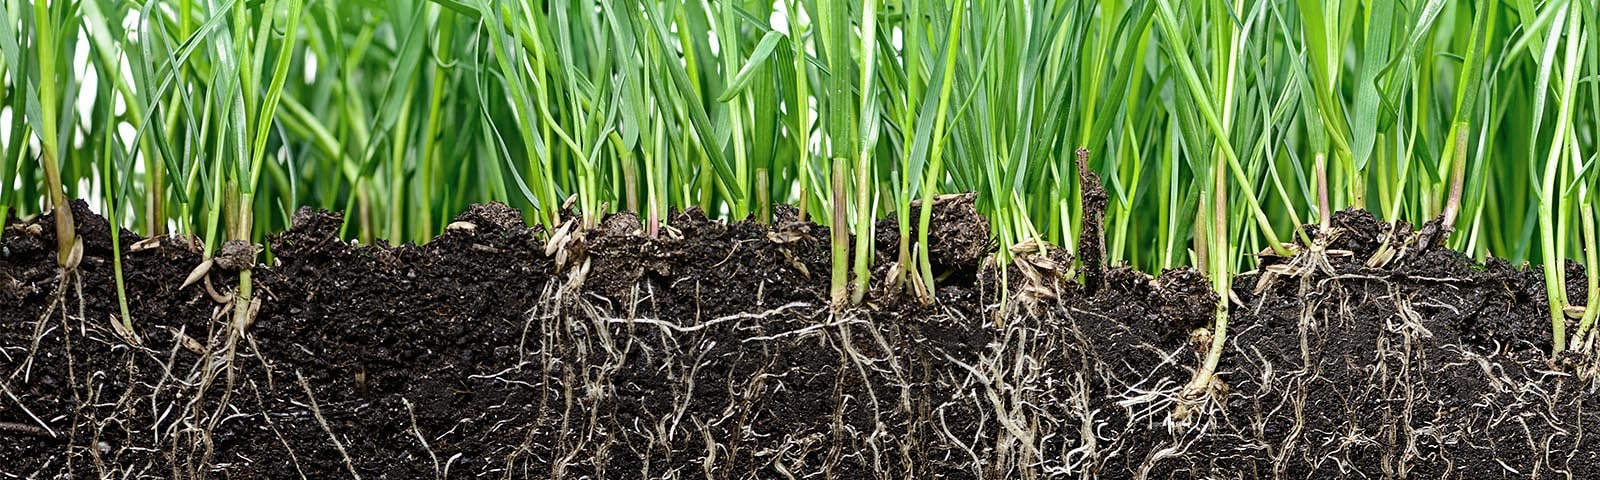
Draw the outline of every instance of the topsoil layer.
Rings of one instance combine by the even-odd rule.
[[[893,292],[874,292],[867,306],[836,314],[827,305],[828,257],[826,229],[788,220],[773,227],[710,221],[693,211],[678,215],[662,240],[642,239],[637,218],[619,214],[547,251],[545,237],[503,206],[479,206],[457,218],[463,222],[426,246],[354,246],[337,238],[338,217],[306,211],[268,246],[276,264],[255,269],[256,314],[248,326],[236,324],[229,301],[238,273],[216,266],[201,283],[180,288],[202,257],[186,242],[120,233],[132,332],[121,332],[108,225],[78,203],[74,207],[86,248],[80,270],[64,279],[56,267],[51,218],[9,222],[0,241],[0,475],[41,478],[396,478],[1594,478],[1600,475],[1600,448],[1586,434],[1600,427],[1581,357],[1551,367],[1541,274],[1498,262],[1478,266],[1453,251],[1404,244],[1409,235],[1360,212],[1342,212],[1330,232],[1315,232],[1326,252],[1285,264],[1258,295],[1255,275],[1239,276],[1219,387],[1195,402],[1179,398],[1209,341],[1204,330],[1216,298],[1200,275],[1181,269],[1155,279],[1123,268],[1099,273],[1093,293],[1050,272],[1068,264],[1063,257],[1033,258],[1010,272],[1007,290],[984,260],[992,245],[967,196],[941,203],[933,245],[941,278],[938,305],[926,307]],[[894,228],[879,228],[880,266],[895,260]],[[1378,269],[1363,265],[1386,240],[1401,254]],[[1582,272],[1569,268],[1570,298],[1584,299]]]

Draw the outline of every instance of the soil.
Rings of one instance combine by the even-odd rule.
[[[942,282],[932,307],[886,289],[861,308],[835,313],[827,306],[827,231],[780,208],[775,225],[714,221],[693,210],[675,215],[662,239],[643,238],[638,218],[620,213],[555,245],[505,205],[477,205],[426,245],[355,246],[338,238],[339,216],[304,209],[264,246],[272,263],[252,269],[257,314],[240,323],[231,300],[239,272],[217,267],[200,283],[180,288],[202,258],[188,239],[147,239],[119,230],[132,332],[121,331],[109,226],[80,203],[72,207],[86,246],[81,267],[64,279],[56,265],[51,217],[7,221],[0,249],[0,475],[55,478],[842,478],[1588,478],[1600,474],[1600,449],[1584,434],[1600,427],[1583,356],[1547,362],[1548,328],[1541,273],[1495,260],[1484,266],[1382,223],[1363,211],[1338,213],[1331,232],[1313,232],[1322,261],[1256,288],[1254,273],[1237,278],[1220,388],[1186,409],[1200,414],[1177,421],[1180,392],[1197,366],[1218,297],[1194,270],[1174,270],[1155,278],[1114,266],[1094,294],[1072,282],[1021,309],[984,258],[994,247],[969,195],[940,202],[931,245]],[[879,228],[880,260],[896,259],[894,228]],[[1376,268],[1365,263],[1386,242],[1402,253]],[[1584,298],[1582,269],[1568,269],[1572,298]]]

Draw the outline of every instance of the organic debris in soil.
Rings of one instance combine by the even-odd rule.
[[[990,242],[981,220],[959,196],[934,229],[933,248],[947,275],[937,308],[901,301],[835,314],[826,306],[827,231],[819,226],[780,220],[774,227],[713,221],[691,210],[673,217],[678,234],[643,239],[636,216],[616,214],[570,241],[567,265],[558,268],[544,236],[504,206],[475,207],[427,246],[354,246],[337,238],[338,216],[302,209],[292,228],[267,242],[280,266],[254,268],[260,313],[228,356],[232,309],[197,286],[178,288],[201,259],[184,241],[168,239],[124,257],[132,322],[143,343],[131,346],[110,327],[117,311],[106,222],[74,204],[87,247],[82,267],[64,282],[55,265],[50,217],[8,226],[0,247],[0,430],[0,474],[43,477],[466,478],[800,478],[1034,478],[1066,475],[1094,478],[1508,478],[1600,475],[1600,450],[1580,432],[1598,427],[1587,380],[1546,367],[1542,278],[1499,261],[1477,267],[1455,252],[1434,249],[1378,269],[1364,266],[1381,243],[1407,236],[1359,211],[1336,215],[1333,272],[1279,278],[1258,294],[1241,289],[1219,377],[1229,388],[1185,427],[1167,419],[1199,353],[1187,335],[1208,323],[1219,298],[1193,270],[1175,270],[1155,279],[1123,268],[1107,271],[1106,288],[1091,296],[1070,285],[1037,309],[1009,308],[997,327],[997,281],[980,267]],[[224,295],[236,281],[229,271],[214,269],[209,282]],[[879,258],[894,258],[896,243],[879,240]],[[140,239],[122,231],[124,247]]]
[[[1106,253],[1104,225],[1108,196],[1101,184],[1099,176],[1086,165],[1090,154],[1087,149],[1079,148],[1076,152],[1078,177],[1082,201],[1083,222],[1078,243],[1078,252],[1083,263],[1084,275],[1083,285],[1090,294],[1097,292],[1105,283],[1105,257]]]

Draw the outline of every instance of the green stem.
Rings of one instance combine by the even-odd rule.
[[[414,231],[419,242],[435,234],[433,205],[436,201],[436,182],[442,180],[439,168],[443,154],[439,140],[444,116],[444,88],[448,80],[448,71],[439,64],[440,60],[428,62],[428,76],[431,80],[425,129],[420,154],[417,187],[415,197],[419,214]],[[443,55],[449,54],[454,36],[454,14],[447,9],[440,8],[437,22],[439,26],[437,50]]]
[[[877,119],[873,108],[876,102],[875,91],[877,12],[879,0],[867,0],[863,7],[861,34],[860,77],[858,86],[860,101],[857,123],[861,125],[855,169],[856,177],[857,209],[855,221],[855,284],[851,294],[851,304],[858,304],[863,300],[870,286],[871,272],[871,262],[875,250],[873,222],[877,197],[874,191],[872,155],[876,147]]]
[[[755,194],[757,205],[757,210],[756,214],[757,222],[766,225],[771,224],[772,220],[772,208],[770,182],[769,174],[767,168],[757,168],[754,174],[755,190]],[[633,181],[630,177],[629,181]]]
[[[387,232],[388,241],[392,245],[399,245],[405,241],[405,232],[403,228],[405,221],[404,214],[407,210],[405,198],[408,191],[405,179],[405,159],[407,147],[407,129],[410,124],[411,102],[405,102],[401,109],[398,119],[393,130],[390,155],[389,204]]]
[[[625,147],[620,135],[613,133],[608,136],[611,145],[621,167],[623,196],[624,204],[626,210],[637,214],[640,210],[638,195],[638,167],[631,150]]]
[[[740,185],[725,185],[728,190],[750,191],[748,184],[743,183],[751,181],[749,153],[752,146],[747,144],[746,125],[748,108],[747,97],[750,96],[747,89],[728,103],[728,113],[727,117],[730,122],[733,148],[735,177]],[[739,62],[740,52],[734,1],[721,2],[723,7],[718,32],[721,36],[719,56],[723,61],[724,80],[731,83],[740,67]],[[751,200],[748,196],[735,200],[735,196],[730,195],[728,199],[733,218],[742,220],[749,217]],[[712,167],[707,164],[704,168],[708,178]]]
[[[1213,167],[1217,172],[1215,178],[1212,222],[1208,232],[1212,251],[1209,259],[1213,288],[1219,296],[1211,337],[1211,342],[1201,368],[1195,376],[1184,393],[1186,398],[1195,398],[1204,393],[1215,376],[1226,341],[1229,318],[1229,297],[1231,278],[1228,273],[1229,250],[1228,246],[1226,212],[1226,177],[1219,168]]]
[[[872,253],[874,252],[873,211],[877,200],[872,194],[870,152],[863,151],[859,158],[856,170],[857,190],[858,195],[855,236],[854,286],[850,300],[852,304],[859,304],[864,298],[870,286]]]
[[[1587,276],[1587,294],[1584,313],[1580,321],[1577,333],[1573,338],[1570,348],[1590,351],[1590,347],[1584,342],[1600,313],[1600,276],[1594,273],[1600,271],[1600,254],[1597,250],[1596,227],[1594,207],[1589,201],[1587,187],[1580,187],[1580,214],[1582,223],[1586,272],[1590,272]]]
[[[1181,201],[1179,176],[1181,165],[1174,157],[1176,148],[1167,148],[1162,153],[1162,166],[1164,174],[1157,177],[1165,184],[1162,190],[1164,199],[1160,207],[1160,218],[1165,220],[1161,222],[1162,240],[1163,248],[1161,266],[1163,270],[1173,268],[1176,264],[1180,242],[1176,235],[1179,230],[1178,219],[1178,213],[1181,209],[1179,205]],[[1169,133],[1169,145],[1177,145],[1176,136]]]
[[[791,44],[791,51],[794,52],[795,90],[790,107],[795,109],[797,118],[796,141],[798,153],[797,168],[798,198],[797,207],[799,220],[804,222],[808,215],[810,198],[807,193],[813,190],[810,138],[811,130],[811,109],[807,103],[811,99],[809,80],[809,64],[807,60],[805,38],[802,27],[795,22],[788,37]],[[795,3],[799,0],[782,0],[788,19],[796,19],[801,17]]]
[[[841,157],[833,157],[831,182],[832,190],[832,220],[830,225],[832,252],[831,300],[836,307],[843,306],[848,298],[848,278],[849,270],[848,257],[849,237],[847,195],[846,185],[848,172],[848,160]]]
[[[658,237],[664,216],[665,205],[667,192],[659,184],[655,179],[666,177],[665,171],[659,166],[667,152],[666,143],[666,129],[663,114],[659,112],[655,115],[653,130],[654,147],[652,152],[646,155],[645,162],[645,178],[650,180],[646,181],[646,190],[645,194],[648,212],[646,216],[645,232],[648,237],[653,238]]]
[[[1187,56],[1187,48],[1181,40],[1183,33],[1179,31],[1175,16],[1168,1],[1162,0],[1159,4],[1159,18],[1170,39],[1174,40],[1172,55],[1191,94],[1196,97],[1195,105],[1208,126],[1216,137],[1216,141],[1236,182],[1242,185],[1250,185],[1249,178],[1243,169],[1238,157],[1229,140],[1227,127],[1230,123],[1219,116],[1192,62]],[[1281,242],[1271,226],[1270,219],[1250,190],[1246,189],[1245,199],[1257,222],[1260,231],[1276,254],[1286,257],[1293,255]],[[1229,52],[1229,65],[1236,63],[1238,52],[1236,48]],[[1233,88],[1231,81],[1226,88]]]
[[[1467,123],[1458,121],[1452,128],[1452,133],[1455,141],[1453,145],[1452,160],[1448,165],[1451,174],[1450,189],[1441,213],[1442,219],[1441,228],[1453,230],[1459,212],[1461,199],[1465,181],[1466,161],[1469,133]]]
[[[55,32],[55,23],[48,5],[64,5],[57,2],[35,1],[34,7],[39,76],[37,88],[41,115],[38,131],[40,138],[42,166],[45,174],[50,203],[55,213],[55,223],[57,239],[57,265],[67,271],[77,267],[72,264],[72,250],[77,242],[75,224],[70,206],[66,202],[60,166],[60,145],[57,127],[60,104],[57,53],[58,41]]]
[[[1315,154],[1314,169],[1316,180],[1320,234],[1325,236],[1331,227],[1331,219],[1332,215],[1329,194],[1327,163],[1325,154],[1319,152]]]
[[[1232,278],[1229,266],[1232,259],[1229,239],[1228,206],[1228,176],[1221,164],[1226,160],[1242,188],[1244,197],[1251,200],[1251,205],[1257,215],[1259,229],[1264,233],[1273,249],[1281,255],[1288,256],[1285,249],[1271,232],[1271,228],[1254,197],[1254,192],[1228,142],[1228,133],[1222,125],[1232,125],[1236,68],[1238,64],[1240,33],[1237,24],[1228,23],[1228,33],[1220,33],[1212,39],[1228,52],[1219,74],[1221,91],[1218,97],[1221,114],[1220,120],[1209,103],[1209,98],[1202,98],[1201,104],[1216,137],[1212,165],[1211,213],[1207,230],[1207,268],[1214,290],[1219,297],[1212,330],[1211,344],[1201,367],[1183,393],[1184,399],[1198,399],[1209,391],[1226,344]],[[1180,57],[1186,76],[1190,78],[1191,91],[1197,95],[1205,95],[1192,66],[1183,55],[1182,51],[1175,51],[1173,56]],[[1163,20],[1168,26],[1168,32],[1174,31],[1170,11],[1163,2]],[[1236,12],[1243,6],[1236,0],[1233,7]]]
[[[929,302],[934,301],[935,284],[929,248],[929,233],[931,229],[931,217],[934,206],[934,195],[939,182],[943,177],[944,136],[950,97],[955,82],[954,73],[961,28],[965,15],[966,1],[958,2],[952,13],[952,17],[946,40],[946,49],[938,104],[935,112],[934,127],[928,169],[923,180],[917,246],[919,257],[919,269],[923,287],[928,294],[924,301]]]
[[[132,319],[128,305],[119,231],[121,223],[120,215],[121,207],[117,202],[118,196],[123,193],[117,188],[118,178],[122,172],[117,171],[112,161],[113,137],[106,135],[102,157],[102,173],[104,181],[105,195],[105,214],[111,233],[109,234],[112,247],[113,275],[116,291],[121,322],[125,331],[132,332]],[[110,124],[109,112],[105,121]],[[1,216],[4,209],[0,209]]]
[[[1552,355],[1561,353],[1567,346],[1565,309],[1567,303],[1563,263],[1565,256],[1556,237],[1562,233],[1556,229],[1557,221],[1554,210],[1557,206],[1557,181],[1563,169],[1561,160],[1566,151],[1565,144],[1571,123],[1578,68],[1582,43],[1578,34],[1579,18],[1569,18],[1567,24],[1567,36],[1566,53],[1563,66],[1560,103],[1552,147],[1546,160],[1540,192],[1539,221],[1541,232],[1541,243],[1549,309],[1552,325]],[[1568,14],[1575,17],[1576,4],[1569,5]]]

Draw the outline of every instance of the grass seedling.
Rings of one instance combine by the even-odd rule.
[[[932,293],[936,291],[929,245],[934,198],[938,184],[944,177],[943,167],[946,144],[945,133],[952,91],[955,81],[955,70],[959,52],[963,20],[966,15],[966,0],[956,0],[952,9],[943,47],[941,73],[936,81],[939,86],[936,109],[933,115],[933,127],[930,132],[930,146],[926,170],[922,174],[921,195],[917,234],[918,266],[921,283],[917,288],[919,292],[927,292],[924,302],[933,301]],[[912,174],[918,170],[913,166]]]
[[[859,108],[854,124],[859,125],[858,136],[855,143],[858,152],[855,167],[856,178],[855,255],[854,271],[855,281],[851,296],[851,304],[858,304],[863,300],[870,286],[874,241],[873,223],[877,202],[872,157],[876,153],[879,133],[879,103],[876,95],[877,77],[877,32],[878,0],[866,0],[863,7],[859,46],[860,56],[859,65],[861,73],[857,89],[860,95]],[[840,229],[840,224],[835,223],[835,230]],[[836,197],[835,202],[843,201]]]
[[[830,296],[835,307],[846,306],[849,294],[849,220],[848,185],[851,158],[854,154],[853,105],[848,72],[853,63],[850,58],[850,32],[851,28],[849,3],[840,1],[827,1],[819,4],[819,13],[823,21],[820,26],[821,49],[825,51],[829,71],[826,80],[826,111],[830,166],[830,213],[832,268]]]
[[[1204,235],[1196,233],[1197,249],[1204,249],[1202,265],[1220,299],[1210,334],[1211,342],[1201,366],[1183,393],[1184,399],[1195,400],[1212,392],[1216,369],[1225,345],[1231,287],[1229,227],[1229,171],[1244,190],[1242,194],[1257,220],[1258,230],[1277,254],[1287,257],[1292,255],[1277,239],[1269,219],[1263,211],[1232,147],[1227,126],[1232,124],[1236,94],[1235,81],[1243,32],[1240,25],[1227,21],[1229,11],[1241,11],[1242,2],[1236,1],[1231,7],[1218,1],[1207,4],[1211,21],[1229,25],[1228,30],[1215,32],[1209,37],[1217,60],[1210,89],[1206,87],[1188,56],[1189,49],[1184,38],[1191,33],[1181,26],[1169,1],[1159,0],[1157,18],[1168,41],[1168,55],[1178,67],[1190,95],[1213,136],[1210,164],[1199,170],[1209,173],[1210,186],[1202,188],[1204,200],[1196,223],[1203,226]],[[1190,137],[1199,137],[1199,133],[1190,133]]]
[[[1537,117],[1544,107],[1544,91],[1548,88],[1559,89],[1552,145],[1545,159],[1539,193],[1539,218],[1547,291],[1548,305],[1551,313],[1553,346],[1552,354],[1559,354],[1567,347],[1565,310],[1568,305],[1566,293],[1563,244],[1557,240],[1567,235],[1555,229],[1559,225],[1566,226],[1570,209],[1562,208],[1557,202],[1566,203],[1556,181],[1563,175],[1563,159],[1570,151],[1565,145],[1571,138],[1568,132],[1571,126],[1580,62],[1584,45],[1581,35],[1582,18],[1577,14],[1576,3],[1567,2],[1547,8],[1559,9],[1544,43],[1540,63],[1547,67],[1539,72],[1539,91],[1534,109]],[[1535,121],[1531,137],[1538,138],[1540,124]],[[1552,79],[1550,74],[1559,69],[1560,77]],[[1564,51],[1564,55],[1557,61],[1557,51]],[[1556,215],[1558,207],[1562,215],[1560,219]],[[1565,49],[1560,49],[1564,39]]]
[[[227,190],[238,194],[227,199],[223,210],[233,212],[232,224],[228,231],[228,241],[249,244],[256,238],[254,226],[256,195],[266,163],[270,161],[267,146],[289,70],[298,35],[286,35],[280,41],[272,63],[267,62],[269,49],[280,14],[283,32],[297,32],[303,5],[300,0],[287,0],[287,5],[281,5],[279,0],[267,0],[253,22],[244,2],[232,4],[234,39],[238,47],[236,60],[244,60],[239,71],[239,96],[234,98],[233,121],[228,128],[241,152],[247,152],[247,163],[238,163],[235,171],[230,169]],[[257,251],[249,246],[248,257],[239,272],[239,283],[234,302],[234,317],[237,325],[248,325],[252,320],[253,283],[252,273]],[[265,72],[270,64],[272,70],[264,92],[259,90]],[[253,38],[246,42],[247,25],[256,25]],[[280,13],[279,6],[286,8]]]
[[[793,81],[792,95],[784,97],[788,103],[787,115],[792,119],[789,127],[797,155],[795,180],[797,195],[798,220],[805,220],[808,216],[809,209],[815,199],[814,170],[812,163],[811,137],[813,118],[809,103],[812,97],[807,42],[806,26],[800,22],[801,16],[798,6],[799,0],[782,0],[789,30],[787,37],[792,64],[791,76]]]
[[[23,30],[20,37],[11,31],[12,25],[8,15],[6,28],[0,34],[6,37],[4,48],[14,90],[22,90],[21,94],[26,100],[26,117],[33,132],[37,134],[40,145],[38,161],[42,167],[48,203],[54,210],[57,248],[57,262],[64,272],[70,272],[76,268],[82,253],[81,240],[77,238],[74,219],[65,194],[61,165],[68,150],[63,150],[65,136],[59,127],[75,125],[75,112],[63,97],[63,86],[69,93],[74,84],[72,80],[73,72],[68,57],[75,39],[67,16],[70,5],[66,2],[35,2],[33,6],[32,22],[23,22],[25,30],[30,24],[34,31]],[[30,32],[33,43],[28,51],[33,54],[24,61],[21,44],[15,41],[19,38],[27,39]],[[28,70],[23,65],[29,65],[37,69],[37,79],[23,78]],[[10,143],[21,141],[14,138]]]
[[[1579,200],[1576,206],[1580,212],[1584,245],[1584,259],[1587,276],[1587,295],[1584,311],[1579,323],[1577,334],[1572,337],[1570,348],[1585,354],[1592,354],[1594,345],[1592,333],[1595,320],[1600,317],[1600,275],[1592,274],[1600,269],[1600,233],[1596,226],[1595,213],[1597,202],[1590,193],[1596,177],[1594,170],[1597,158],[1594,152],[1585,157],[1581,144],[1574,138],[1569,138],[1570,156],[1574,167],[1579,173],[1576,180],[1579,189]],[[1586,38],[1592,44],[1600,40],[1600,28],[1595,28],[1596,21],[1600,21],[1600,11],[1592,5],[1580,4],[1584,21],[1588,26]],[[1600,112],[1600,82],[1589,81],[1588,86],[1588,109],[1591,120],[1595,119],[1596,112]],[[1587,71],[1590,78],[1600,78],[1600,48],[1588,48],[1586,60]],[[1600,145],[1590,145],[1591,150],[1600,150]],[[1569,135],[1577,136],[1576,128]]]
[[[120,225],[121,212],[125,205],[119,203],[119,198],[126,198],[128,183],[121,172],[131,172],[119,140],[116,136],[106,135],[103,139],[100,170],[105,179],[106,185],[119,187],[116,192],[110,192],[106,195],[104,209],[108,223],[113,226]],[[128,303],[123,265],[121,235],[114,229],[111,235],[113,274],[120,316],[118,322],[121,326],[120,332],[130,340],[134,338],[133,320]],[[113,124],[111,117],[112,112],[107,109],[105,124]],[[103,87],[101,94],[108,94]]]

